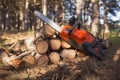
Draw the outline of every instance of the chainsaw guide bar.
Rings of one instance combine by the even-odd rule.
[[[61,27],[52,21],[40,12],[38,11],[33,12],[36,14],[34,15],[37,15],[41,20],[45,22],[58,32],[60,33],[62,29]]]

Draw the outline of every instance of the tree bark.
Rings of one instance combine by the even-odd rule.
[[[109,29],[107,17],[107,10],[106,1],[105,0],[101,0],[103,1],[104,11],[104,32],[103,36],[104,34],[103,38],[108,39],[109,37],[109,31],[110,33]]]
[[[32,56],[30,55],[28,55],[24,57],[23,60],[27,62],[27,63],[34,64],[35,64],[35,58]]]
[[[12,65],[14,68],[19,69],[19,68],[21,65],[23,61],[22,58],[23,60],[23,56],[24,57],[29,54],[30,54],[30,51],[22,53],[21,54],[17,56],[15,55],[10,56],[9,54],[11,54],[7,52],[3,53],[4,55],[2,58],[2,60],[5,66],[6,65],[7,66]]]
[[[82,8],[82,4],[83,0],[76,0],[76,12],[77,18],[80,18]]]
[[[23,25],[25,25],[24,29],[27,30],[28,30],[28,25],[29,21],[28,23],[29,11],[29,0],[26,0],[25,9],[26,9],[25,14],[25,24]]]
[[[76,52],[77,54],[77,56],[81,58],[86,56],[88,55],[84,52],[78,51]]]
[[[77,25],[81,22],[81,19],[82,15],[81,17],[82,10],[82,6],[83,0],[76,0],[76,14],[78,19],[74,25],[72,26],[77,26],[78,27],[79,26],[79,28],[82,26]]]
[[[64,0],[62,0],[62,21],[64,21],[64,15],[65,11]]]
[[[100,23],[99,20],[99,15],[100,17],[99,10],[99,0],[91,0],[92,4],[92,17],[91,30],[94,36],[98,37],[100,29],[99,31],[99,28]]]
[[[91,16],[90,13],[90,0],[86,1],[84,1],[84,22],[83,26],[85,30],[88,30],[88,27],[89,23],[88,25],[89,20],[89,16]]]
[[[46,15],[47,15],[47,9],[46,4],[47,0],[42,0],[43,8],[43,14]]]

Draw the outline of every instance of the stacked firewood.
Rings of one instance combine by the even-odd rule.
[[[37,53],[41,54],[39,55],[44,55],[45,57],[45,55],[49,58],[50,62],[51,63],[56,64],[63,60],[67,60],[69,61],[76,62],[80,61],[85,60],[85,57],[87,60],[88,56],[85,54],[85,50],[84,52],[82,52],[74,48],[69,44],[60,38],[59,33],[58,33],[52,28],[48,25],[46,25],[42,28],[41,32],[42,30],[42,34],[43,38],[38,40],[37,42],[36,40],[36,45],[35,43]]]
[[[39,36],[35,39],[34,37],[30,37],[25,40],[24,39],[24,43],[26,47],[26,49],[24,48],[23,47],[21,51],[20,45],[20,43],[18,47],[18,43],[15,44],[13,50],[15,50],[11,52],[10,49],[5,50],[1,53],[4,54],[2,58],[3,62],[6,66],[11,65],[14,67],[16,68],[14,69],[19,69],[21,66],[29,63],[31,65],[36,65],[38,66],[46,64],[58,64],[59,62],[64,60],[64,61],[68,60],[66,61],[77,62],[83,61],[89,58],[88,57],[85,53],[86,52],[83,52],[79,51],[74,48],[69,44],[60,38],[59,33],[58,33],[48,25],[46,25],[40,29],[43,29],[39,31],[41,31]],[[17,49],[16,47],[17,45]]]

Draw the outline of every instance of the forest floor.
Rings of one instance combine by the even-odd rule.
[[[103,61],[99,61],[94,58],[91,58],[91,57],[85,61],[80,62],[76,63],[70,62],[61,61],[57,64],[52,64],[40,66],[33,66],[29,68],[27,68],[23,70],[17,70],[19,71],[14,70],[10,70],[0,69],[0,80],[120,80],[120,61],[120,37],[118,37],[117,42],[117,44],[112,44],[109,49],[104,49],[104,50],[106,54],[107,55],[105,60]],[[17,40],[21,40],[26,38],[30,36],[33,36],[33,33],[19,33],[11,34],[13,33],[6,34],[5,33],[3,37],[3,33],[0,33],[0,47],[6,47],[10,44],[17,41]],[[2,66],[2,64],[0,61],[0,66]]]

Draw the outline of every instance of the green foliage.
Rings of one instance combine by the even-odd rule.
[[[114,45],[118,44],[119,41],[120,43],[120,37],[113,37],[109,38],[109,41]]]
[[[120,42],[120,32],[115,29],[110,29],[110,38],[109,39],[112,44],[118,44],[116,43]]]

